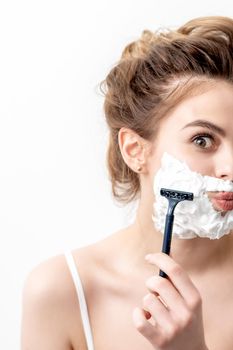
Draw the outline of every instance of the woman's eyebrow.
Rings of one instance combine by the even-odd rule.
[[[182,130],[188,127],[198,126],[207,128],[221,135],[221,136],[225,136],[226,134],[224,130],[218,126],[206,120],[196,120],[194,121],[189,123],[182,128]]]

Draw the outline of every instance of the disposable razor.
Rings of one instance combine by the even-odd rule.
[[[180,191],[176,190],[161,188],[160,193],[160,194],[168,199],[168,208],[166,216],[164,235],[163,239],[162,252],[168,254],[169,256],[170,252],[171,242],[172,237],[172,233],[174,218],[174,212],[176,205],[180,202],[185,200],[192,201],[193,199],[193,193]],[[160,269],[159,276],[166,278],[168,277],[166,273]]]

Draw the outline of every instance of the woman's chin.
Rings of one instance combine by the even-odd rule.
[[[213,207],[216,211],[220,213],[223,218],[227,213],[229,211],[224,210],[221,208],[216,204],[211,201]]]

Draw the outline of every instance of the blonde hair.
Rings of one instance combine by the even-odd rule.
[[[119,201],[127,203],[136,198],[140,190],[139,175],[129,168],[122,158],[118,142],[118,132],[123,127],[128,127],[146,140],[155,140],[160,120],[185,97],[200,90],[202,85],[218,79],[232,83],[233,79],[233,19],[226,17],[214,16],[193,19],[176,30],[159,30],[154,33],[148,30],[144,30],[140,38],[126,46],[119,61],[111,70],[104,81],[100,85],[101,91],[105,93],[104,110],[107,124],[109,128],[109,144],[107,154],[107,164],[112,187],[113,196]]]

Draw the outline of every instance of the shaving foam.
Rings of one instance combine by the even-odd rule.
[[[164,197],[160,195],[160,189],[164,188],[189,192],[193,193],[194,197],[194,201],[183,201],[177,204],[174,214],[175,217],[173,227],[173,236],[178,238],[187,239],[198,237],[206,237],[212,239],[218,239],[224,235],[229,234],[233,227],[233,211],[228,211],[222,215],[222,213],[214,208],[206,192],[211,191],[222,191],[233,192],[233,183],[229,180],[224,180],[208,176],[204,176],[199,173],[192,171],[185,162],[180,161],[167,153],[164,153],[161,160],[161,166],[155,175],[153,188],[155,196],[155,201],[153,205],[153,213],[152,218],[156,229],[163,233],[165,226],[165,218],[168,206],[168,200]]]

